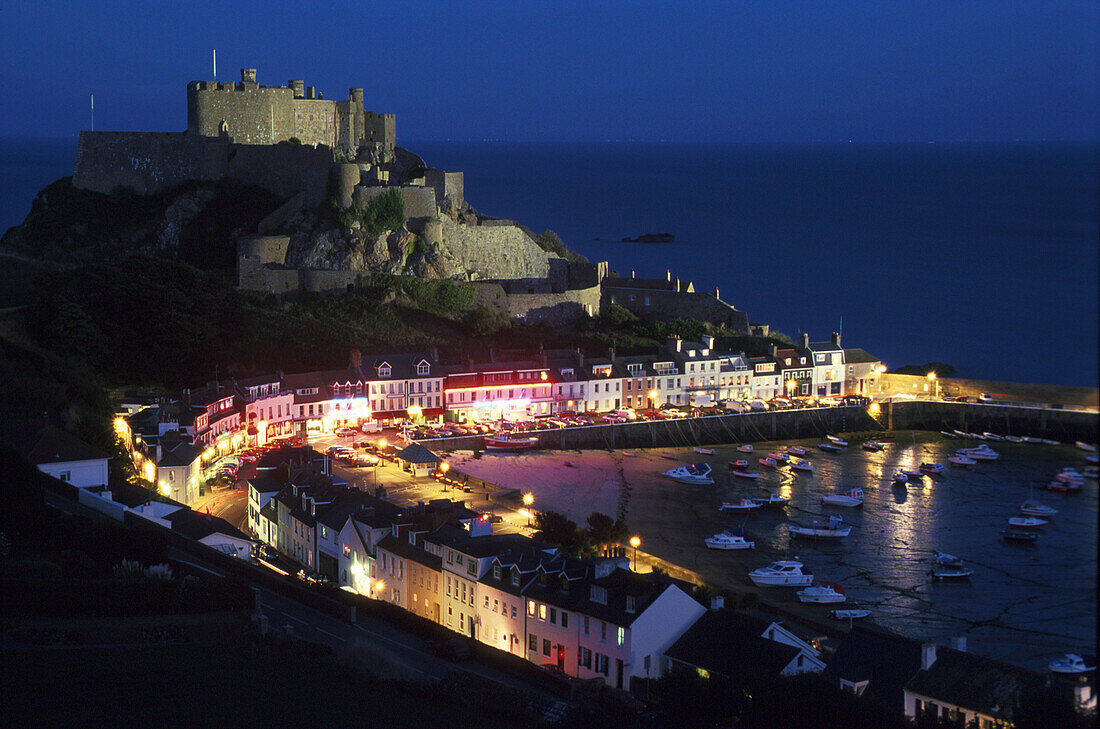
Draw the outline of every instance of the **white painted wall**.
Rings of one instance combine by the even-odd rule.
[[[81,488],[108,485],[108,458],[89,460],[42,464],[38,465],[39,470],[49,475]]]
[[[650,677],[660,677],[660,660],[665,651],[706,612],[705,608],[675,585],[671,585],[630,625],[631,655],[628,676],[645,677],[644,656],[650,655]]]

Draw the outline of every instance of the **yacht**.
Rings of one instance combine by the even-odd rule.
[[[846,596],[840,586],[834,583],[827,583],[820,586],[812,586],[799,591],[796,593],[800,601],[806,603],[816,603],[820,604],[833,603],[841,603],[846,601]]]
[[[786,449],[787,453],[798,456],[805,456],[807,452],[806,448],[799,446],[788,446]]]
[[[869,440],[862,443],[861,446],[863,450],[875,452],[882,451],[885,446],[881,443]]]
[[[848,442],[836,436],[830,435],[826,435],[827,440],[828,440],[836,445],[843,447],[848,447]]]
[[[812,585],[814,575],[802,573],[803,564],[796,560],[784,560],[775,562],[766,567],[759,568],[750,572],[749,577],[755,585],[762,587],[778,586],[783,587],[800,587]]]
[[[830,515],[827,524],[815,521],[808,525],[792,523],[787,526],[790,536],[797,536],[819,538],[844,538],[850,534],[852,526],[844,524],[843,519],[834,515]]]
[[[920,463],[919,469],[921,472],[929,474],[938,474],[942,473],[947,469],[942,463]]]
[[[738,513],[750,513],[760,508],[761,504],[751,499],[745,498],[737,502],[725,502],[719,507],[719,511]]]
[[[746,540],[744,533],[739,530],[735,531],[731,530],[725,530],[704,540],[707,547],[711,549],[722,550],[737,550],[754,548],[755,542]]]
[[[1067,653],[1064,657],[1051,661],[1048,665],[1049,670],[1056,673],[1061,673],[1076,674],[1090,672],[1096,670],[1095,659],[1090,666],[1080,655]]]
[[[1028,499],[1019,506],[1020,513],[1030,516],[1051,516],[1058,513],[1058,510],[1043,504],[1038,501],[1033,499]]]
[[[806,472],[813,472],[813,468],[812,464],[808,461],[804,460],[798,460],[791,464],[791,468],[794,470]]]
[[[711,465],[704,463],[699,464],[691,464],[666,471],[663,475],[681,483],[697,485],[709,485],[715,483],[711,475]]]
[[[821,497],[822,503],[836,506],[855,507],[862,506],[864,499],[864,491],[860,488],[854,488],[843,494],[828,494]]]
[[[779,494],[771,493],[767,499],[753,499],[762,507],[782,508],[788,505],[790,499],[780,496]]]

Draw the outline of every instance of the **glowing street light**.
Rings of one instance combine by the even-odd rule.
[[[446,482],[447,473],[450,468],[449,462],[443,461],[440,465],[440,470],[442,474],[443,480],[443,490],[447,492],[447,480]]]
[[[639,536],[635,535],[630,538],[629,543],[633,550],[633,565],[632,570],[637,572],[637,550],[640,545],[641,541]]]
[[[935,371],[930,371],[926,376],[932,386],[932,397],[938,397],[938,387],[937,376]]]
[[[531,528],[531,512],[530,508],[534,501],[534,497],[532,493],[528,492],[523,495],[522,499],[528,520],[527,526]]]
[[[657,399],[659,395],[658,390],[654,389],[648,393],[650,401],[650,405],[651,409],[656,409]]]

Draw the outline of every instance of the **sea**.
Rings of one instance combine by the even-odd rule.
[[[816,342],[840,332],[845,347],[861,347],[893,367],[942,361],[967,378],[1095,387],[1098,380],[1098,286],[1100,271],[1100,146],[1094,143],[705,145],[625,142],[573,144],[401,140],[433,167],[465,172],[465,197],[479,212],[516,221],[538,232],[554,230],[569,248],[626,276],[678,277],[746,312],[749,318],[795,338],[804,331]],[[0,146],[0,231],[23,220],[38,189],[72,171],[76,139],[2,138]],[[672,243],[628,243],[620,239],[659,231],[674,235]]]

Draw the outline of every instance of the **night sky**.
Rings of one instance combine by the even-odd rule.
[[[50,1],[6,4],[0,31],[0,78],[6,99],[0,119],[0,135],[70,136],[90,125],[89,94],[94,93],[97,130],[180,130],[186,126],[185,82],[212,77],[211,49],[218,49],[218,80],[238,81],[240,67],[258,67],[260,84],[279,85],[300,77],[330,98],[345,98],[349,86],[363,86],[368,110],[397,113],[400,140],[801,142],[812,141],[1096,140],[1099,136],[1100,2],[1083,2],[771,2],[561,2],[243,3],[206,0],[173,3]]]

